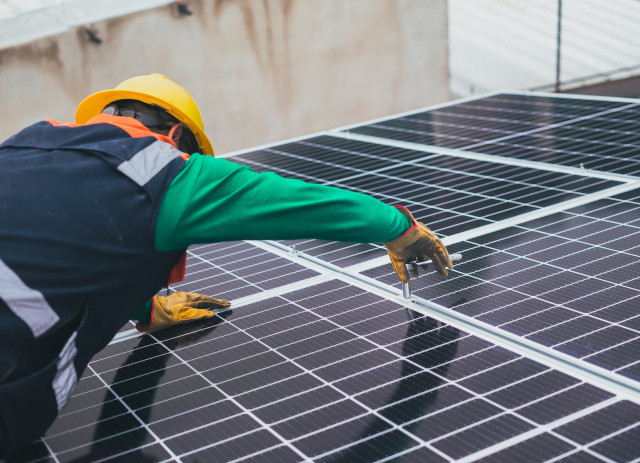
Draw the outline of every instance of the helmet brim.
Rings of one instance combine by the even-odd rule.
[[[77,124],[84,124],[94,117],[101,113],[102,109],[114,101],[123,100],[136,100],[148,104],[156,105],[162,108],[175,118],[184,124],[194,135],[203,152],[202,154],[215,155],[210,141],[198,124],[180,110],[173,106],[172,102],[160,99],[144,93],[127,90],[121,90],[113,89],[98,92],[91,95],[84,99],[79,105],[76,111],[75,119]]]

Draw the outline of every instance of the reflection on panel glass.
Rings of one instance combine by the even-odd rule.
[[[347,132],[412,143],[467,150],[482,153],[610,172],[635,175],[640,174],[640,143],[638,121],[640,103],[586,100],[528,95],[500,94],[397,118],[390,119],[349,129]]]
[[[397,303],[336,279],[310,287],[258,301],[222,313],[212,319],[114,343],[96,356],[75,395],[44,439],[58,461],[93,461],[111,457],[141,461],[173,460],[174,456],[182,461],[269,461],[270,457],[285,461],[341,461],[350,460],[376,461],[387,458],[445,461],[475,454],[509,439],[527,441],[571,417],[589,419],[590,414],[619,402],[612,394],[425,315],[407,309]],[[37,442],[16,461],[33,461],[46,450]],[[565,453],[575,453],[581,444],[567,437]],[[610,438],[627,441],[616,434]],[[610,419],[603,413],[600,422]]]
[[[461,252],[465,259],[456,265],[449,279],[443,280],[431,273],[412,281],[412,294],[448,307],[462,298],[466,302],[456,304],[453,310],[498,327],[512,333],[636,380],[640,380],[640,372],[636,366],[640,334],[637,308],[640,303],[640,290],[635,272],[640,254],[640,227],[627,224],[629,211],[640,211],[639,191],[635,191],[501,230],[450,247],[451,252]],[[397,278],[387,265],[362,273],[398,287]]]

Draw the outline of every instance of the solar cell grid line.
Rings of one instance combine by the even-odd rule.
[[[306,163],[319,163],[339,167],[345,163],[352,169],[361,171],[360,175],[387,172],[398,167],[411,168],[417,165],[421,170],[433,172],[437,171],[458,174],[462,173],[467,176],[489,179],[500,181],[509,180],[511,175],[521,179],[511,181],[525,185],[540,185],[540,183],[532,182],[526,174],[526,170],[514,167],[510,170],[502,166],[479,161],[454,159],[441,155],[426,153],[422,155],[418,152],[412,158],[406,159],[401,163],[387,163],[372,170],[359,162],[368,155],[367,151],[371,150],[372,143],[357,142],[346,139],[341,140],[336,137],[331,138],[324,136],[298,142],[300,154],[289,154],[301,160],[306,160]],[[268,152],[256,152],[231,158],[231,160],[247,160],[260,159],[261,165],[266,166],[274,165]],[[582,176],[570,181],[584,183],[584,187],[591,185],[596,188],[604,188],[608,183]],[[328,149],[343,151],[347,156],[335,158],[329,163],[317,158],[326,153]],[[394,156],[396,152],[409,154],[413,150],[388,148],[382,154]],[[488,176],[482,173],[475,173],[480,167],[494,170],[494,174]],[[316,182],[329,184],[334,183],[317,174],[314,178]],[[352,144],[351,150],[338,150],[339,144]],[[557,189],[566,184],[558,179],[563,178],[560,174],[555,174],[559,177],[555,182]],[[551,175],[545,172],[534,171],[531,175]],[[290,165],[288,170],[292,173],[296,169]],[[348,180],[351,176],[341,177],[341,181]],[[450,167],[452,162],[457,164],[454,168]],[[318,148],[309,152],[309,148]],[[608,186],[616,184],[612,182]]]
[[[485,234],[491,231],[527,221],[537,217],[553,213],[557,210],[561,210],[566,207],[574,206],[578,203],[588,202],[590,200],[595,200],[597,197],[585,198],[585,200],[581,200],[577,202],[572,202],[573,200],[556,205],[534,211],[530,214],[522,214],[519,216],[487,224],[486,222],[482,223],[478,219],[464,219],[466,213],[462,213],[454,222],[450,221],[451,225],[447,229],[446,222],[446,218],[441,222],[431,209],[425,212],[424,206],[417,205],[411,201],[404,201],[404,204],[410,207],[416,216],[420,219],[423,215],[427,215],[430,226],[437,230],[447,244],[453,243]],[[469,235],[469,231],[461,232],[449,236],[441,230],[452,232],[460,231],[460,227],[471,225],[476,220],[475,225],[477,228]],[[313,246],[312,242],[305,242],[304,247],[315,255],[321,255],[314,252]],[[347,263],[355,265],[350,261]]]
[[[426,110],[422,112],[344,128],[340,130],[383,138],[454,148],[464,148],[468,149],[489,141],[507,139],[516,134],[533,133],[545,127],[564,125],[567,121],[596,117],[614,112],[626,107],[633,107],[634,101],[579,100],[545,95],[513,95],[503,94]],[[469,119],[469,123],[449,124],[439,124],[438,120],[441,116],[446,118],[457,113]],[[527,122],[513,122],[514,115],[526,118]],[[410,128],[404,127],[406,119],[411,119]],[[494,120],[493,124],[487,124],[487,120]],[[535,126],[531,126],[531,121],[539,123]],[[423,119],[422,123],[416,120]]]
[[[507,98],[513,95],[500,91],[496,91],[480,95],[474,95],[458,99],[454,101],[448,101],[430,106],[426,109],[416,109],[388,116],[385,116],[367,121],[351,124],[335,129],[347,131],[353,128],[406,117],[422,117],[431,118],[431,112],[438,111],[449,111],[451,115],[457,115],[456,106],[463,104],[473,105],[476,101],[479,105],[483,105],[485,99],[501,97]],[[508,117],[503,119],[496,119],[504,123],[524,121],[526,123],[532,123],[531,115],[521,110],[510,110]],[[476,120],[494,120],[495,118],[479,116],[475,114]],[[554,113],[544,114],[546,120]],[[582,95],[587,99],[591,97]],[[502,111],[508,111],[503,108]]]
[[[108,359],[108,356],[106,356],[102,353],[99,353],[97,357],[104,360],[104,359]],[[238,247],[237,244],[234,246],[233,246],[233,243],[231,247],[237,247]],[[193,266],[190,266],[191,270],[193,269]],[[205,247],[200,247],[200,249],[204,248]],[[92,376],[95,378],[95,375]],[[81,389],[80,387],[77,389]],[[256,251],[258,251],[257,248]],[[87,376],[86,374],[85,376]],[[94,364],[95,366],[95,363]]]
[[[605,109],[602,113],[574,114],[571,118],[549,123],[529,130],[516,130],[502,137],[486,137],[473,143],[451,143],[450,139],[457,135],[446,128],[440,127],[436,135],[398,127],[406,119],[415,116],[405,116],[359,127],[350,127],[342,130],[346,132],[374,136],[381,140],[385,139],[468,150],[490,154],[520,158],[578,167],[582,165],[587,168],[637,175],[640,170],[640,161],[638,153],[638,132],[632,130],[622,131],[614,129],[609,132],[600,127],[590,133],[591,120],[597,119],[600,126],[602,120],[610,119],[609,124],[635,117],[640,109],[639,103],[633,99],[625,102],[613,103],[621,106]],[[468,106],[483,100],[455,105],[451,107],[472,118],[472,108]],[[553,99],[553,96],[527,95],[522,97],[522,104],[529,100]],[[510,121],[497,119],[496,124],[497,130],[508,125]],[[425,115],[436,114],[443,109],[426,110]],[[497,97],[489,96],[486,101],[494,101]],[[471,129],[464,134],[473,133],[474,125]],[[599,103],[612,103],[603,99]]]
[[[541,131],[537,135],[544,138],[549,137],[553,137],[565,140],[589,143],[596,145],[608,145],[612,147],[629,146],[639,146],[637,138],[633,132],[616,130],[612,128],[607,130],[601,128],[593,129],[588,127],[589,120],[572,124],[568,124],[561,127]],[[615,127],[617,121],[613,120],[610,123],[611,127]],[[634,116],[637,117],[640,112],[636,110]],[[633,108],[626,110],[631,112]]]
[[[129,413],[137,419],[140,424],[145,430],[152,438],[156,444],[149,444],[150,446],[154,446],[159,450],[156,450],[160,452],[160,448],[165,452],[167,456],[171,458],[175,458],[176,456],[171,449],[167,447],[164,443],[146,424],[141,418],[134,414],[133,414],[131,409],[119,396],[114,393],[110,384],[105,381],[104,385],[108,392],[114,396],[115,400],[117,400],[126,408]],[[87,368],[91,368],[90,364]]]
[[[505,207],[513,204],[522,205],[528,205],[526,203],[511,199],[502,199],[486,194],[465,190],[464,185],[460,185],[464,188],[459,190],[451,187],[441,186],[431,187],[433,190],[432,195],[445,199],[450,198],[454,201],[461,201],[460,196],[466,196],[469,200],[474,201],[482,204],[482,200],[489,200],[498,203],[504,203]],[[424,194],[425,189],[425,182],[420,179],[419,175],[416,175],[417,179],[405,179],[398,181],[396,176],[384,174],[379,175],[381,182],[379,190],[371,187],[371,178],[361,178],[358,182],[350,181],[340,181],[335,184],[339,186],[347,186],[351,189],[364,192],[369,188],[380,193],[385,190],[385,185],[389,189],[389,182],[395,180],[397,185],[405,187],[408,189],[421,187]],[[447,207],[446,201],[437,206],[431,206],[438,209],[447,210],[453,209],[455,212],[455,208]],[[476,214],[482,217],[483,213],[478,213]],[[470,212],[476,212],[472,208]],[[403,196],[398,195],[395,197],[402,197]]]
[[[627,204],[631,205],[634,203],[630,201],[621,202],[621,197],[634,193],[632,192],[616,196],[616,200],[615,202],[605,199],[599,199],[595,204],[613,203],[610,205],[611,213],[604,212],[604,207],[600,205],[594,209],[596,215],[605,215],[613,217],[618,217],[618,223],[626,223],[633,224],[628,219],[630,210],[628,209]],[[386,253],[382,248],[379,253],[382,257],[378,258],[374,258],[363,266],[362,264],[355,264],[348,268],[352,269],[362,267],[353,271],[359,271],[363,268],[372,267],[387,263]],[[314,241],[306,241],[299,249],[303,251],[308,248],[314,248]],[[617,262],[611,271],[612,275],[621,273],[615,267],[624,267],[624,263]],[[450,241],[449,238],[445,238],[445,242],[449,244],[457,242],[454,235]],[[503,227],[508,225],[499,222],[500,227],[490,227],[494,230],[498,230]],[[522,217],[522,222],[525,222],[524,217]],[[482,233],[478,233],[478,237],[482,235]],[[585,218],[586,223],[590,221]],[[625,210],[621,210],[620,208],[626,208]],[[635,208],[639,208],[636,204]]]
[[[570,131],[574,133],[567,136],[566,139],[584,140],[588,139],[597,143],[609,143],[613,144],[628,143],[637,145],[637,135],[633,132],[637,126],[637,122],[632,122],[637,119],[640,108],[636,99],[635,103],[630,100],[627,106],[598,114],[575,118],[549,127],[544,127],[541,129],[535,129],[535,132],[540,133],[550,130],[557,131],[559,139],[563,139],[562,134]]]
[[[604,200],[603,199],[603,201],[604,201]],[[392,278],[393,278],[393,277],[392,276]]]
[[[306,254],[319,257],[340,267],[347,267],[379,257],[387,255],[386,249],[381,245],[354,243],[342,243],[338,244],[335,242],[309,239],[311,240],[283,240],[279,242],[293,252],[298,253],[302,252]]]
[[[627,292],[633,294],[635,293],[632,292]],[[524,280],[527,281],[529,280]],[[530,265],[529,267],[531,267]],[[540,268],[542,268],[541,266]],[[584,274],[583,276],[585,276]],[[539,264],[539,263],[538,262],[538,264]],[[548,272],[547,271],[547,273],[548,273]],[[598,290],[598,292],[599,292],[599,291]]]
[[[434,156],[425,161],[408,162],[400,166],[383,170],[392,173],[404,171],[404,177],[408,176],[410,170],[418,167],[428,172],[433,171],[442,175],[458,175],[461,169],[469,178],[468,182],[481,179],[495,182],[496,186],[505,185],[518,185],[524,187],[545,187],[551,190],[563,191],[592,192],[618,184],[618,182],[569,175],[529,169],[513,166],[509,167],[496,165],[490,166],[494,170],[493,174],[472,172],[480,167],[484,167],[488,164],[472,160],[456,160],[458,165],[453,170],[445,165],[451,163],[451,158],[444,156]],[[446,164],[440,168],[439,164]]]
[[[475,299],[479,303],[486,299],[487,304],[491,304],[487,298],[497,298],[501,294],[507,294],[511,293],[509,297],[510,297],[513,305],[528,297],[523,294],[518,297],[517,293],[510,292],[509,289],[503,289],[502,291],[495,293],[490,293],[483,298]],[[480,312],[485,316],[486,316],[499,309],[493,308],[494,309],[488,308],[485,308],[486,312]],[[482,305],[468,303],[469,308],[474,306],[482,307]],[[627,315],[627,317],[631,317],[633,315]],[[477,314],[473,311],[472,314]],[[630,297],[628,300],[632,300]],[[551,307],[550,305],[546,308]],[[500,307],[505,307],[504,305]],[[624,318],[621,319],[624,320]]]
[[[530,433],[534,438],[518,442],[513,445],[499,445],[502,449],[490,449],[472,460],[464,459],[459,460],[461,463],[467,461],[508,461],[506,455],[517,456],[519,458],[526,458],[528,455],[534,461],[543,461],[540,458],[540,453],[546,453],[544,461],[556,461],[555,459],[546,460],[554,456],[558,456],[566,454],[574,454],[576,450],[594,457],[601,457],[603,456],[594,452],[585,445],[581,445],[587,443],[583,440],[572,438],[564,442],[565,445],[558,446],[558,443],[568,438],[567,433],[557,432],[569,423],[576,421],[581,421],[581,417],[576,420],[572,419],[568,419],[563,423],[554,424],[553,429],[550,426],[547,433],[542,434],[535,432]],[[534,448],[526,449],[533,441],[540,441],[539,436],[555,437],[555,447],[561,447],[554,449],[534,450]],[[610,440],[630,429],[634,428],[636,424],[632,424],[624,428],[610,431],[606,436],[599,438],[605,440]],[[619,407],[622,403],[611,400],[607,403],[606,408],[594,409],[593,416],[609,408]],[[626,458],[634,453],[628,448],[620,453],[626,453]],[[588,443],[591,446],[599,444],[599,439],[596,439],[592,442]],[[577,449],[571,447],[568,443],[577,444]],[[549,450],[554,454],[548,456]],[[602,461],[600,458],[596,461]],[[604,461],[612,461],[608,459]]]
[[[619,328],[617,335],[620,343],[625,343],[640,334],[630,327],[620,327],[609,315],[602,319],[598,317],[600,311],[627,301],[632,304],[620,308],[629,312],[628,318],[634,316],[631,312],[639,299],[639,291],[614,283],[613,288],[622,288],[627,296],[621,297],[614,295],[609,303],[586,310],[575,304],[589,298],[595,302],[596,298],[610,290],[611,282],[605,282],[601,285],[592,285],[599,280],[586,274],[569,273],[560,266],[555,269],[555,277],[562,282],[543,289],[535,289],[536,283],[548,285],[555,278],[553,268],[546,263],[533,261],[535,265],[524,265],[525,270],[515,270],[524,276],[519,280],[500,284],[509,275],[499,271],[492,279],[487,272],[487,267],[473,268],[478,262],[486,262],[493,252],[509,253],[509,247],[498,250],[490,244],[480,246],[487,251],[480,253],[474,264],[474,248],[462,250],[468,258],[457,271],[463,275],[441,283],[427,277],[422,279],[423,285],[413,292],[437,303],[450,303],[455,299],[468,299],[462,304],[458,304],[454,310],[531,339],[538,337],[537,341],[579,357],[590,356],[587,352],[581,353],[575,349],[580,342],[589,345],[598,352],[613,347],[606,343],[596,349],[598,333],[609,333],[614,328]],[[596,323],[584,326],[593,332],[589,337],[590,345],[579,339],[586,335],[578,330],[575,338],[566,338],[572,330],[559,330],[553,327],[564,322],[566,326],[587,319],[586,315]],[[575,294],[560,300],[554,297],[547,297],[563,289],[571,288],[581,281],[590,283],[594,290]],[[385,270],[385,280],[395,284],[394,275]],[[513,256],[532,261],[521,254],[511,254],[506,261],[514,261]],[[477,270],[483,274],[483,279],[469,279]],[[496,307],[495,303],[500,295],[505,295],[505,300]],[[516,311],[505,309],[516,304],[524,309]],[[538,267],[541,271],[535,276],[525,276]],[[577,275],[567,281],[562,275]],[[376,270],[364,273],[376,277]],[[511,230],[505,230],[504,235],[512,235]],[[534,287],[534,292],[523,288]],[[548,337],[551,332],[555,332],[555,337]],[[566,339],[559,339],[557,335],[562,335]],[[535,239],[528,242],[535,244]],[[501,269],[499,264],[494,268]],[[558,319],[554,314],[561,315]],[[464,270],[472,268],[470,272]],[[546,337],[541,337],[542,332]]]
[[[546,130],[560,128],[567,125],[581,122],[590,119],[599,118],[612,115],[614,119],[618,113],[625,111],[636,110],[639,104],[637,100],[629,100],[628,102],[620,103],[613,103],[609,108],[605,108],[607,102],[603,99],[598,103],[603,105],[603,108],[599,108],[600,110],[594,113],[588,112],[584,114],[575,113],[565,120],[553,123],[546,126],[536,128],[516,134],[511,134],[501,138],[493,140],[491,140],[496,142],[517,136],[533,134]],[[557,97],[550,96],[548,98],[552,99]],[[475,148],[474,146],[470,146],[469,149]]]
[[[331,136],[321,135],[294,143],[273,147],[264,151],[268,153],[277,153],[303,160],[311,159],[331,165],[336,165],[368,171],[372,169],[377,170],[404,162],[408,162],[431,157],[432,155],[413,151],[399,150],[391,151],[384,146],[372,144],[364,144],[356,141],[344,142]],[[253,158],[259,161],[262,156],[255,154]]]
[[[266,252],[246,242],[236,242],[231,244],[223,243],[189,248],[188,256],[189,273],[183,282],[171,286],[171,291],[203,292],[210,293],[218,297],[230,299],[259,293],[263,291],[289,283],[306,279],[318,275],[316,272],[290,261]],[[257,265],[255,260],[264,258],[264,265]]]
[[[319,165],[334,167],[347,175],[338,178],[347,177],[365,172],[376,171],[400,163],[401,159],[396,161],[394,157],[415,158],[419,159],[432,157],[435,155],[417,152],[393,150],[373,144],[359,144],[360,151],[342,149],[335,146],[335,142],[325,136],[298,142],[298,151],[306,151],[305,156],[292,152],[282,151],[286,147],[278,147],[230,157],[229,160],[245,163],[269,169],[274,168],[291,175],[301,175],[311,179],[318,183],[327,183],[331,182],[317,173]],[[306,171],[313,171],[313,175],[297,170],[299,166],[306,167],[312,159],[317,159],[313,168]],[[387,156],[383,157],[371,153],[373,148]],[[330,162],[322,159],[333,153],[334,159]],[[370,168],[372,161],[375,162],[375,168]],[[350,143],[340,142],[345,146]],[[379,160],[386,158],[385,163]],[[296,159],[302,162],[292,162]],[[318,144],[322,141],[324,146]],[[339,159],[334,155],[340,155]]]
[[[467,213],[464,209],[469,209],[470,201],[463,202],[459,201],[458,210],[455,210],[455,203],[442,203],[446,197],[441,192],[432,196],[439,199],[437,201],[432,198],[426,198],[423,191],[421,202],[439,204],[438,208],[445,216],[450,215],[452,211],[458,214],[458,219],[449,226],[455,226],[456,229],[448,230],[446,224],[440,224],[431,211],[429,215],[432,219],[431,225],[438,230],[441,235],[445,236],[450,233],[465,228],[472,228],[483,224],[477,219],[478,214],[482,215],[484,210],[487,215],[493,210],[488,204],[483,205],[477,197],[475,202],[479,208],[476,215]],[[407,198],[406,193],[390,194],[389,187],[389,177],[384,177],[379,179],[371,178],[371,173],[363,171],[360,175],[346,177],[353,180],[343,180],[326,183],[374,195],[383,200],[397,202],[407,202],[415,210],[420,212],[421,206],[415,206]],[[371,143],[352,142],[348,140],[342,141],[329,137],[317,137],[287,144],[286,151],[304,150],[310,147],[313,148],[313,153],[318,153],[320,148],[330,145],[330,149],[340,149],[348,154],[348,163],[352,166],[357,164],[353,157],[371,150]],[[569,177],[559,173],[551,174],[547,172],[541,172],[538,176],[541,183],[548,184],[550,189],[545,191],[554,191],[564,182],[564,189],[591,191],[600,187],[603,188],[612,184],[604,180],[598,180],[579,176]],[[477,172],[470,172],[466,174],[466,170],[477,170],[479,166],[495,167],[495,165],[487,162],[466,161],[462,164],[457,160],[456,170],[449,169],[451,161],[444,156],[430,156],[426,159],[430,166],[420,166],[420,169],[437,170],[453,174],[457,173],[459,178],[461,172],[472,177],[490,179],[495,182],[497,178],[495,172],[491,173],[489,177],[478,177]],[[504,198],[500,199],[499,196],[486,198],[489,202],[496,201],[496,205],[493,209],[497,217],[513,215],[523,212],[519,207],[530,207],[528,203],[512,208],[509,212],[498,206]],[[507,177],[514,177],[514,182],[519,182],[523,185],[529,185],[530,181],[523,181],[522,178],[526,178],[525,169],[515,167],[504,168],[499,174]],[[231,159],[243,162],[254,156],[269,162],[269,153],[254,152]],[[340,256],[334,261],[331,255],[326,257],[332,262],[339,260],[347,253],[347,249],[337,252]],[[408,161],[404,161],[404,165],[409,166],[421,158],[415,156],[410,157]],[[423,179],[413,180],[413,183],[409,180],[405,189],[410,189],[412,185],[421,184]],[[544,197],[538,200],[543,206],[554,200],[548,197]],[[395,168],[395,164],[378,169],[378,174]],[[365,255],[376,253],[376,247],[362,250]],[[410,150],[401,150],[389,148],[392,153],[412,152]],[[314,255],[322,255],[323,250],[318,247]],[[342,142],[348,144],[348,149],[340,148]],[[502,194],[514,196],[514,192],[506,191]],[[354,259],[350,259],[343,264],[352,264]],[[531,195],[535,194],[534,190],[538,186],[532,186]],[[312,180],[322,183],[323,179],[316,178]],[[268,169],[268,164],[263,164],[264,169]],[[470,217],[466,220],[459,220],[466,216]],[[567,198],[558,197],[558,201]],[[334,159],[334,163],[341,161]],[[391,176],[399,183],[395,176]],[[336,245],[329,245],[329,247],[336,247]],[[556,175],[555,179],[549,176]],[[572,181],[575,187],[571,188]],[[396,158],[396,153],[391,156]],[[561,194],[562,189],[557,192]],[[569,178],[576,178],[570,181]]]
[[[309,297],[305,297],[302,299],[298,298],[300,297],[295,297],[295,296],[291,298],[291,302],[302,302],[300,301],[307,303],[310,301],[315,301],[317,298],[316,292],[312,292],[310,293],[307,291],[298,291],[298,293],[305,295],[305,294]],[[427,334],[431,332],[437,331],[437,325],[427,325],[428,330],[423,332],[423,334]],[[165,352],[175,353],[173,352],[178,352],[182,353],[186,351],[185,349],[177,349],[174,347],[170,349],[165,350],[167,351]],[[416,395],[416,391],[413,391],[410,396],[406,397],[406,400],[403,400],[403,402],[407,402],[412,399],[409,398]],[[317,305],[319,304],[313,302],[312,307],[321,308],[325,306],[323,304]],[[421,334],[416,334],[413,336],[411,336],[407,339],[414,339],[418,338]],[[364,394],[368,394],[370,395],[372,391],[369,389],[362,391]],[[229,324],[225,322],[217,326],[217,328],[228,325]],[[185,430],[186,431],[182,431],[182,435],[187,436],[189,435],[189,432]],[[149,349],[145,346],[144,350],[140,350],[143,352],[149,352]],[[467,375],[464,377],[471,377],[475,376],[475,374],[471,374],[471,376]],[[248,317],[244,317],[240,316],[239,319],[240,320],[244,318],[245,319]],[[152,359],[149,360],[153,360],[153,358],[157,358],[159,356],[155,355]],[[251,315],[254,316],[259,314],[262,312],[258,312],[258,314]],[[189,328],[185,327],[184,329],[185,331]],[[251,393],[251,391],[246,391],[246,393]],[[418,351],[418,355],[423,355],[425,354],[420,354]],[[494,393],[499,389],[497,389],[493,391]],[[124,347],[120,342],[121,346],[119,347]],[[223,442],[228,442],[228,440],[224,441],[223,439]],[[425,317],[420,317],[421,320]],[[340,378],[339,381],[342,381],[342,378]],[[312,294],[311,297],[307,295]],[[273,448],[273,446],[269,447],[267,448]],[[241,396],[238,396],[238,400],[240,400],[239,397]],[[484,348],[487,345],[483,345]],[[383,407],[385,409],[389,407]],[[152,423],[151,426],[155,426]],[[342,283],[343,287],[345,286]],[[415,360],[412,361],[415,363]],[[326,285],[326,283],[322,285]],[[447,338],[447,342],[449,342],[448,340]],[[454,370],[450,370],[448,371],[452,371]],[[443,373],[442,371],[439,373]],[[128,399],[126,400],[130,400],[132,399]],[[500,415],[498,416],[502,416],[504,415]],[[201,428],[199,429],[203,429],[205,428]],[[442,329],[442,327],[439,328]],[[116,348],[115,345],[114,348]],[[509,364],[509,362],[506,363]],[[507,383],[509,383],[508,380]],[[362,306],[365,307],[367,306]],[[242,375],[245,376],[247,375]],[[518,382],[517,380],[516,383]],[[159,429],[161,428],[156,428]],[[250,435],[252,434],[247,434]],[[224,444],[219,444],[222,445]]]
[[[586,182],[585,186],[589,186],[589,188],[592,188],[599,183],[593,179],[583,180],[584,176],[581,172],[580,180],[581,178],[581,182]],[[349,178],[356,179],[359,177],[365,177],[369,172],[363,173],[356,177],[346,177]],[[390,167],[386,167],[379,170],[378,172],[383,172],[389,169],[394,167],[392,166]],[[436,158],[431,157],[429,161],[432,164],[436,162]],[[338,186],[344,187],[345,179],[340,180],[343,183],[338,183]],[[324,180],[317,178],[313,179],[318,182],[322,182]],[[604,182],[601,187],[603,188],[608,185]],[[596,182],[591,186],[588,184],[595,181]],[[424,170],[425,166],[421,166],[421,169]],[[264,164],[265,168],[269,167],[265,164]],[[349,184],[345,186],[349,189]],[[560,184],[559,183],[556,179],[556,184]],[[409,165],[410,161],[405,164]],[[242,161],[242,158],[237,160]],[[309,162],[313,162],[311,159]],[[552,181],[550,187],[553,183]],[[470,173],[465,175],[472,174]],[[371,180],[368,181],[371,182]],[[485,164],[487,163],[482,163]],[[365,182],[360,182],[363,183]],[[375,189],[374,192],[375,194]]]
[[[444,237],[443,241],[448,245],[467,240],[475,239],[494,232],[494,231],[543,218],[562,211],[582,206],[603,198],[611,197],[620,193],[636,190],[640,187],[640,182],[634,182],[620,187],[616,187],[600,192],[580,198],[574,199],[531,212],[522,214],[519,216],[507,219],[471,230],[461,232],[451,236]]]
[[[521,144],[517,149],[513,148],[505,149],[501,152],[490,153],[477,150],[454,149],[438,146],[420,144],[395,140],[382,139],[365,135],[340,132],[331,132],[331,136],[349,141],[359,141],[367,143],[375,143],[394,148],[418,151],[427,154],[439,154],[450,163],[458,159],[467,159],[485,161],[487,166],[504,171],[509,166],[514,166],[533,169],[537,171],[547,171],[592,178],[597,178],[628,183],[638,181],[638,176],[601,170],[587,169],[577,161],[563,163],[561,152],[548,149],[549,159],[540,158],[536,160],[528,159],[526,155],[520,156],[519,151],[526,151],[530,148]],[[628,161],[612,160],[603,156],[603,162],[613,162],[617,164],[628,165]]]
[[[616,146],[609,143],[599,146],[593,142],[582,142],[578,140],[572,140],[566,143],[564,147],[558,146],[557,139],[550,137],[546,139],[540,134],[529,136],[477,146],[473,148],[488,154],[502,155],[571,166],[581,166],[587,169],[599,170],[630,175],[637,175],[640,171],[640,157],[639,153],[640,147],[625,144]],[[590,151],[597,151],[597,153],[590,153]],[[548,139],[549,143],[545,143]]]

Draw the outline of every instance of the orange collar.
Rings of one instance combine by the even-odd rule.
[[[164,135],[158,134],[152,131],[137,120],[130,117],[117,116],[105,114],[99,114],[88,121],[83,125],[88,125],[106,123],[117,126],[129,134],[131,137],[138,138],[151,136],[161,141],[168,143],[177,148],[177,146],[172,139]]]

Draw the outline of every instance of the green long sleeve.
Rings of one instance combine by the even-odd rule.
[[[282,239],[313,238],[329,240],[359,242],[383,242],[395,239],[411,226],[409,219],[394,208],[366,195],[281,177],[272,173],[256,173],[247,167],[222,159],[195,154],[190,157],[182,172],[173,180],[162,201],[157,219],[155,242],[157,250],[164,251],[185,248],[192,244],[247,239]],[[151,306],[150,302],[131,318],[149,323]]]
[[[365,243],[391,241],[399,236],[410,227],[410,221],[395,208],[366,195],[345,190],[281,177],[273,173],[257,173],[249,168],[224,159],[195,154],[190,157],[182,172],[173,180],[161,203],[156,225],[155,245],[158,250],[163,251],[185,248],[193,244],[237,240],[300,239],[308,238]]]

